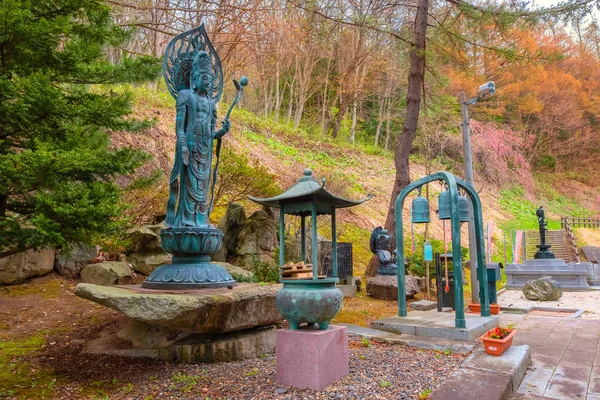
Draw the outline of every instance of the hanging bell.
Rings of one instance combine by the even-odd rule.
[[[469,202],[466,196],[459,196],[459,203],[458,201],[459,209],[459,218],[460,222],[467,222],[471,221],[471,218],[469,210]]]
[[[412,223],[427,223],[431,222],[430,215],[430,210],[428,201],[419,193],[418,197],[413,200],[411,210],[411,217]]]
[[[441,192],[438,198],[439,215],[439,219],[446,220],[451,219],[451,214],[450,193],[447,189],[446,191]],[[467,222],[471,220],[469,210],[469,206],[468,199],[464,196],[458,196],[459,220],[461,222]]]

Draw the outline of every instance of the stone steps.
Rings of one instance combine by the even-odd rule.
[[[571,249],[567,244],[562,230],[550,230],[546,232],[546,242],[551,245],[550,251],[552,251],[557,259],[563,259],[567,262],[574,260]],[[539,231],[532,231],[525,231],[527,250],[526,248],[527,259],[533,259],[535,252],[539,250],[536,246],[540,244]]]

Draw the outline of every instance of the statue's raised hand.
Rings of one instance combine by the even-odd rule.
[[[222,122],[222,126],[220,130],[215,133],[215,138],[218,139],[222,138],[225,134],[229,132],[230,128],[230,121],[227,119],[226,119]]]
[[[183,146],[182,149],[182,157],[184,165],[186,165],[186,167],[189,163],[189,151],[187,146]]]

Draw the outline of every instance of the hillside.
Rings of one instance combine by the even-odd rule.
[[[334,141],[302,128],[294,129],[289,125],[258,117],[253,113],[237,108],[231,115],[232,129],[225,138],[223,147],[245,156],[252,162],[258,162],[274,179],[281,191],[296,182],[305,168],[310,168],[318,178],[326,177],[328,188],[333,192],[352,199],[364,198],[368,193],[374,196],[371,200],[357,207],[341,211],[338,218],[339,240],[354,242],[355,270],[361,272],[369,259],[368,238],[371,230],[385,221],[395,172],[392,153],[371,146]],[[517,184],[500,186],[477,175],[475,185],[482,200],[484,221],[494,225],[494,256],[500,260],[503,237],[501,229],[530,229],[536,226],[535,208],[544,204],[552,229],[557,227],[561,215],[593,216],[600,211],[597,200],[600,190],[563,176],[536,174],[532,178],[535,188],[527,190]],[[152,206],[144,208],[155,214],[163,213],[166,196],[168,174],[171,168],[175,138],[174,130],[175,112],[172,99],[165,90],[140,87],[135,89],[137,97],[136,115],[158,120],[156,126],[138,134],[114,133],[113,142],[119,146],[133,145],[150,153],[155,157],[144,170],[158,168],[164,172],[159,185],[144,195],[153,197]],[[460,176],[460,163],[449,163],[448,159],[431,161],[430,171],[449,170]],[[424,160],[416,153],[410,166],[412,179],[417,179],[426,175]],[[432,239],[442,240],[442,223],[433,216],[429,228],[429,234]],[[436,209],[440,185],[429,185],[432,211]],[[410,234],[409,216],[411,196],[403,209],[405,234]],[[422,243],[422,238],[425,228],[416,224],[414,230],[418,243]],[[224,212],[225,207],[216,207],[213,217],[215,224]],[[463,248],[466,242],[466,227],[462,228]],[[328,237],[327,224],[322,224],[322,234]],[[224,114],[226,107],[222,103],[220,115]],[[407,247],[412,242],[407,235]],[[228,163],[225,155],[221,163]],[[137,201],[148,199],[136,197]]]

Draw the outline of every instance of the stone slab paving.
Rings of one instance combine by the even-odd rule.
[[[567,399],[600,400],[600,320],[571,319],[555,317],[512,314],[502,313],[500,322],[503,326],[513,324],[518,331],[513,343],[517,345],[528,344],[531,349],[532,363],[517,391],[516,399]]]

